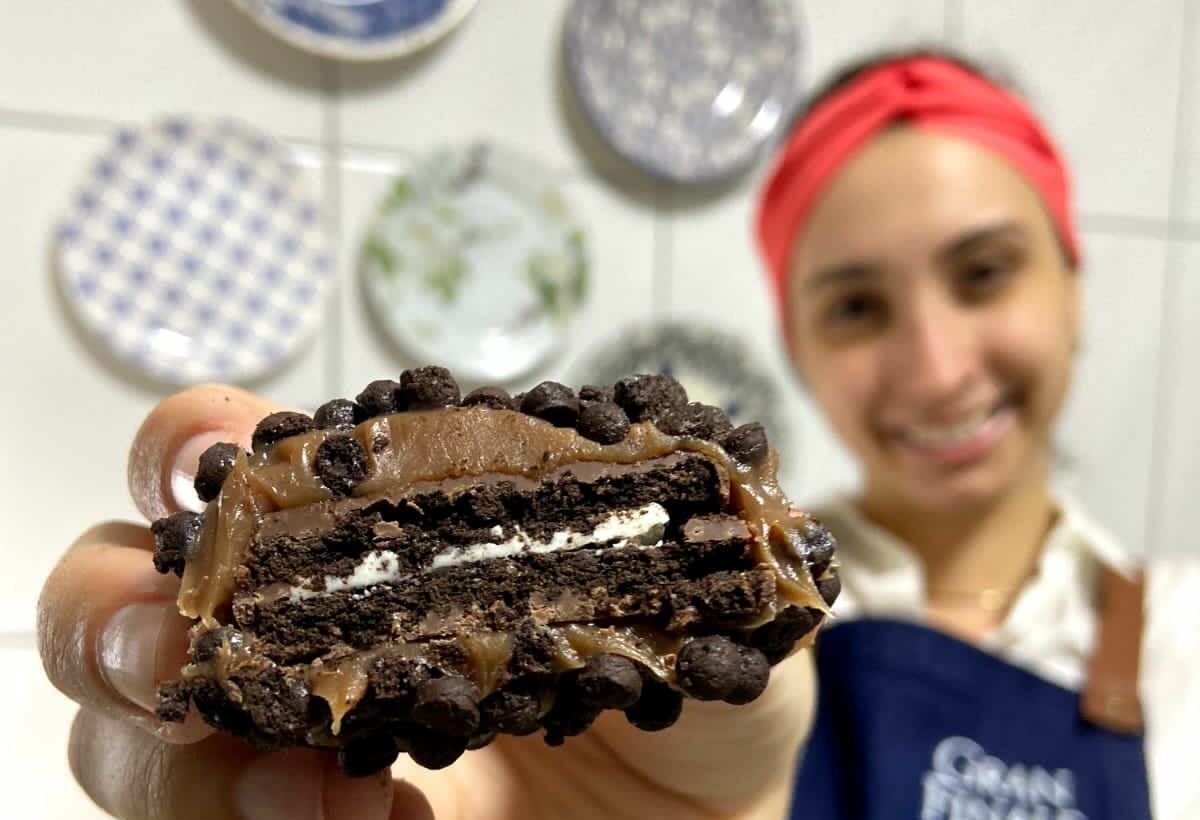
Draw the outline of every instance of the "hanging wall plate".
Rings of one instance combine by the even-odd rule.
[[[410,173],[397,177],[366,236],[362,251],[363,280],[367,298],[384,331],[409,354],[424,363],[437,363],[473,381],[508,382],[529,372],[563,348],[568,325],[585,295],[588,265],[584,234],[559,189],[536,162],[511,150],[483,143],[435,152]]]
[[[273,34],[301,49],[331,58],[347,60],[381,60],[404,56],[427,46],[446,35],[463,20],[475,4],[475,0],[232,0],[235,4]]]
[[[122,128],[90,170],[59,229],[55,248],[66,301],[84,326],[119,359],[136,366],[156,380],[178,385],[209,381],[245,382],[267,373],[297,350],[317,325],[330,268],[317,206],[286,146],[239,122],[166,118],[141,128]]]
[[[790,430],[784,413],[781,390],[769,372],[740,337],[726,330],[709,325],[677,320],[648,322],[620,330],[599,344],[594,352],[572,367],[571,383],[610,385],[624,377],[642,373],[671,375],[686,388],[690,400],[721,407],[735,425],[756,421],[763,425],[772,444],[786,464]]]
[[[651,174],[674,182],[699,183],[725,179],[747,169],[762,155],[778,129],[790,115],[797,96],[798,32],[789,0],[573,0],[566,19],[564,50],[568,80],[594,127],[619,154]]]

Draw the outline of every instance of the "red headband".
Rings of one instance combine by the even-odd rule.
[[[788,267],[792,247],[822,189],[856,150],[887,125],[899,120],[962,136],[996,153],[1022,173],[1042,197],[1073,265],[1079,261],[1079,247],[1070,207],[1069,184],[1065,166],[1048,135],[1022,100],[949,61],[933,57],[917,57],[887,63],[870,70],[819,104],[794,132],[782,149],[760,198],[757,220],[758,238],[781,315],[786,323]]]

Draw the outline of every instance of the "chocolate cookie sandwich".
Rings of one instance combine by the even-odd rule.
[[[775,480],[776,458],[759,424],[732,427],[720,409],[688,401],[683,387],[666,376],[635,376],[608,387],[569,388],[547,381],[516,397],[491,387],[465,395],[443,368],[427,367],[369,385],[355,400],[330,400],[313,415],[277,412],[259,423],[249,453],[232,444],[216,444],[201,457],[195,488],[208,506],[202,514],[178,513],[154,523],[156,568],[181,575],[179,610],[194,621],[188,666],[160,691],[160,717],[180,722],[192,706],[212,725],[265,749],[299,745],[336,750],[341,767],[351,774],[372,774],[406,753],[425,767],[441,767],[499,735],[541,732],[551,745],[585,730],[603,709],[621,709],[633,725],[653,732],[676,721],[685,697],[745,704],[764,691],[771,666],[811,639],[839,590],[831,536],[817,521],[793,512]]]

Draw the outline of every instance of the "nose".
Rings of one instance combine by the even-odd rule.
[[[979,355],[974,324],[967,312],[940,299],[930,298],[918,301],[896,325],[887,350],[885,366],[892,377],[893,387],[909,398],[927,405],[951,404],[966,391],[979,370]]]

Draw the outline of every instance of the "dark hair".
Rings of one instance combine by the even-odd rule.
[[[795,111],[787,129],[789,133],[818,105],[868,71],[891,62],[921,57],[930,57],[953,63],[962,69],[1014,93],[1021,93],[1010,76],[996,68],[984,65],[953,50],[937,45],[929,45],[897,49],[884,49],[867,54],[841,66],[830,76],[821,82],[802,102]]]

